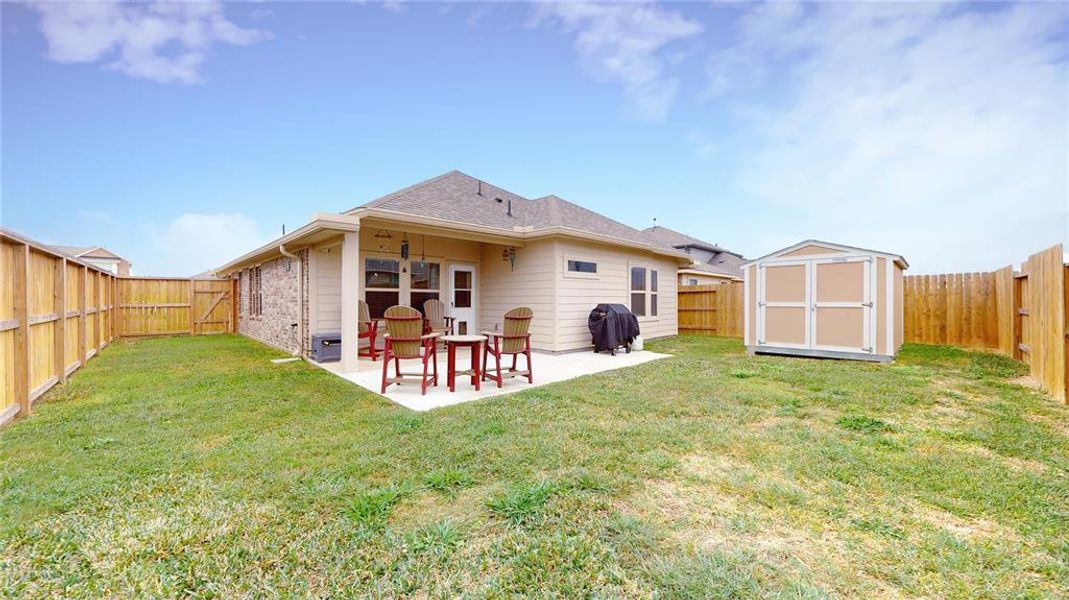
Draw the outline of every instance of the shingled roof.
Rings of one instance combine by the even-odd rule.
[[[365,208],[371,208],[480,226],[514,230],[518,228],[533,232],[559,227],[608,236],[665,250],[672,248],[643,232],[553,195],[531,200],[458,171],[454,170],[376,199],[345,212],[350,214]]]
[[[696,248],[715,253],[708,261],[695,261],[689,268],[695,270],[720,275],[726,275],[736,277],[742,277],[741,265],[746,261],[740,254],[723,248],[719,246],[661,226],[655,226],[642,230],[644,234],[664,244],[677,249]]]

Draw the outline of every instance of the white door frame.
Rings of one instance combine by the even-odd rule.
[[[454,318],[454,333],[459,334],[459,321],[466,320],[469,324],[467,334],[474,335],[480,331],[479,325],[478,296],[478,267],[476,263],[468,262],[459,262],[449,261],[447,265],[447,285],[443,287],[447,290],[447,315]],[[472,272],[471,285],[471,307],[458,309],[454,305],[454,271],[465,271]],[[461,311],[469,311],[466,319]]]
[[[813,339],[810,309],[812,297],[812,286],[810,285],[812,269],[812,261],[805,259],[788,259],[763,262],[759,264],[757,271],[757,301],[758,305],[757,318],[757,346],[771,345],[781,347],[808,349]],[[765,335],[765,312],[767,307],[787,307],[808,309],[805,312],[805,340],[803,344],[795,344],[780,342],[774,342],[770,344]],[[766,267],[794,266],[803,265],[806,271],[805,276],[806,285],[804,300],[793,302],[775,301],[769,303],[766,299]]]
[[[808,283],[811,306],[809,313],[811,336],[811,349],[844,352],[861,352],[874,353],[875,327],[876,323],[873,310],[876,293],[876,281],[873,256],[859,255],[842,255],[826,258],[812,259]],[[864,275],[863,300],[859,302],[817,302],[817,264],[849,263],[850,262],[862,262]],[[816,312],[821,308],[861,308],[863,313],[863,340],[861,348],[817,344],[817,325]]]

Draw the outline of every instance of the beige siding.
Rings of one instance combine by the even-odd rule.
[[[313,333],[326,332],[340,332],[341,326],[341,256],[340,245],[315,251],[313,255],[315,263],[312,275],[312,285],[315,286],[314,303],[313,309],[316,315]]]
[[[705,274],[697,274],[679,273],[678,280],[679,286],[692,285],[703,285],[718,284],[732,281],[732,279],[727,277],[720,277],[715,275]],[[697,283],[689,283],[692,279],[697,281]]]
[[[527,306],[534,310],[534,318],[531,325],[532,347],[539,350],[552,351],[556,349],[555,331],[556,309],[555,278],[557,274],[557,242],[552,240],[537,241],[517,249],[516,263],[514,270],[508,261],[501,259],[504,247],[490,244],[483,245],[481,267],[479,274],[480,317],[482,329],[501,331],[504,312],[516,307]]]
[[[560,310],[558,322],[558,351],[564,351],[588,348],[591,342],[587,322],[590,311],[599,303],[621,303],[629,306],[629,271],[631,266],[644,266],[658,272],[658,316],[640,318],[640,328],[645,339],[677,335],[677,263],[671,259],[607,246],[562,240],[560,244],[560,253],[557,261],[560,274],[558,279]],[[588,260],[598,263],[597,278],[578,277],[565,271],[564,261],[569,259]]]

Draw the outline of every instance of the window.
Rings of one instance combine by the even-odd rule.
[[[631,292],[630,296],[631,302],[631,309],[634,314],[639,317],[646,316],[646,295],[645,291],[646,287],[646,276],[647,270],[643,267],[631,267]]]
[[[365,300],[368,304],[371,318],[375,319],[382,318],[386,309],[400,303],[400,276],[399,261],[394,259],[368,258],[365,261]]]
[[[471,271],[459,270],[454,270],[454,301],[453,303],[455,308],[471,308],[472,304],[472,275]]]
[[[249,270],[249,291],[248,298],[249,302],[248,309],[249,316],[262,316],[262,290],[261,267],[257,266]]]
[[[412,261],[410,265],[410,305],[416,308],[422,313],[424,304],[428,299],[440,299],[440,263],[421,261]]]
[[[638,317],[653,316],[658,316],[658,272],[644,267],[630,267],[630,299],[632,312]]]
[[[593,262],[574,260],[567,260],[567,268],[569,272],[578,273],[597,273],[597,264]]]
[[[694,278],[691,278],[688,280],[688,284],[691,285],[698,285],[698,279]]]

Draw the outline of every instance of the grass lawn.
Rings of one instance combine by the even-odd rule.
[[[426,413],[416,414],[302,363],[270,364],[279,353],[238,336],[118,342],[38,404],[36,415],[0,431],[0,594],[7,596],[345,596],[770,597],[1051,597],[1069,588],[1069,409],[1014,381],[1024,369],[1006,358],[942,347],[908,346],[894,366],[743,355],[739,341],[711,338],[676,338],[647,344],[675,358]]]

